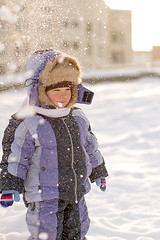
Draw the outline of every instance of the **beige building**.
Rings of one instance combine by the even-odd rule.
[[[151,54],[152,58],[152,61],[159,62],[160,62],[160,46],[154,46],[153,45]]]
[[[35,51],[39,49],[53,49],[65,52],[78,58],[84,71],[96,69],[103,69],[110,64],[125,63],[131,62],[132,58],[131,41],[131,11],[113,10],[106,6],[105,2],[102,0],[51,0],[26,0],[15,0],[14,3],[10,0],[0,0],[0,9],[4,4],[17,18],[15,25],[1,19],[1,14],[0,17],[0,22],[7,26],[7,27],[0,37],[0,43],[6,44],[5,50],[0,52],[1,68],[5,68],[6,71],[23,69],[29,56]]]
[[[141,66],[150,66],[152,63],[152,55],[151,51],[134,51],[133,54],[133,65],[136,66],[136,65]]]
[[[132,61],[132,36],[131,15],[131,11],[125,10],[114,10],[110,9],[109,12],[109,30],[108,28],[109,39],[108,37],[110,53],[109,58],[109,62],[110,64],[114,64],[131,63]]]

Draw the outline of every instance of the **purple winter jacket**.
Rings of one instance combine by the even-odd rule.
[[[32,102],[35,111],[33,116],[26,117],[22,119],[18,119],[15,115],[12,117],[8,126],[5,131],[3,141],[3,156],[1,164],[2,170],[0,176],[0,191],[7,190],[18,190],[20,193],[25,192],[25,198],[27,202],[33,202],[53,199],[54,198],[70,201],[80,201],[83,195],[87,193],[90,189],[90,184],[89,177],[92,183],[96,178],[108,176],[108,174],[104,164],[104,160],[99,151],[97,141],[90,129],[89,123],[85,115],[79,108],[63,109],[49,109],[39,104],[37,87],[39,86],[39,75],[45,65],[44,62],[54,56],[50,55],[41,59],[40,65],[34,66],[34,56],[30,61],[29,65],[34,67],[34,73],[29,86],[29,97]]]

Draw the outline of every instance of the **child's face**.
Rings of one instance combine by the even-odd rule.
[[[58,88],[52,89],[48,91],[47,90],[47,95],[55,107],[62,108],[66,107],[70,101],[71,97],[71,89],[68,87],[64,87],[62,88]]]

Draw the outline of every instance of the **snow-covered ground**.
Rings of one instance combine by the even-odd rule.
[[[90,229],[87,236],[89,240],[160,240],[160,79],[155,79],[146,78],[135,81],[110,83],[108,82],[89,87],[95,91],[95,97],[91,106],[81,106],[91,122],[92,129],[98,139],[101,151],[105,159],[106,165],[110,175],[107,179],[107,191],[102,193],[94,183],[92,186],[92,190],[86,197],[91,223]],[[0,208],[0,240],[25,240],[29,235],[25,222],[25,214],[26,210],[22,201],[7,209]],[[17,92],[11,91],[0,94],[1,111],[0,112],[0,136],[2,139],[3,131],[7,124],[9,116],[17,110],[24,98],[25,93],[24,89]]]

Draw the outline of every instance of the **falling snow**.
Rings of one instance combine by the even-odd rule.
[[[160,90],[159,79],[153,78],[144,78],[140,80],[133,81],[110,83],[112,82],[89,86],[89,88],[95,92],[95,96],[92,105],[88,106],[80,105],[90,120],[92,128],[98,139],[101,151],[104,157],[109,173],[107,180],[107,191],[102,193],[95,184],[92,184],[92,189],[90,193],[86,195],[86,202],[88,207],[91,224],[87,237],[87,240],[160,240],[160,234],[159,226],[160,218],[160,208],[159,199],[160,185],[159,168],[160,150],[159,146],[160,138],[160,129],[159,122],[160,110],[159,105],[160,97]],[[25,221],[25,216],[26,210],[21,197],[21,203],[15,203],[9,210],[0,208],[0,239],[5,240],[25,240],[29,235]],[[13,91],[0,94],[1,109],[0,124],[1,137],[8,121],[9,116],[17,110],[24,98],[25,91],[21,89],[18,93]]]

